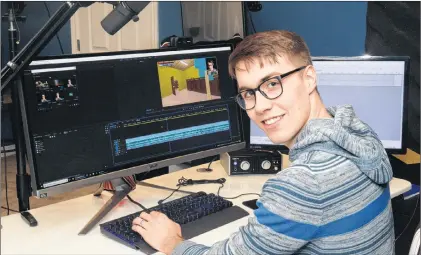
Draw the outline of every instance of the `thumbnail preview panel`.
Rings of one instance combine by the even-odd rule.
[[[69,71],[59,71],[61,72],[34,73],[33,77],[36,88],[37,100],[37,107],[38,111],[45,111],[57,108],[66,107],[73,107],[79,105],[79,97],[78,88],[76,82],[76,76],[73,72]]]
[[[186,59],[170,61],[161,61],[157,63],[162,103],[163,107],[173,106],[192,103],[219,99],[221,98],[220,85],[217,66],[217,60],[215,56],[210,58],[206,58]]]

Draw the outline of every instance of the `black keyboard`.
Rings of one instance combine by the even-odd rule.
[[[185,239],[189,239],[193,237],[248,215],[248,212],[237,206],[233,206],[232,202],[224,199],[214,194],[207,194],[204,192],[198,192],[148,209],[151,211],[158,211],[164,213],[173,221],[181,225],[182,230],[182,234]],[[139,249],[146,253],[152,253],[157,252],[145,242],[140,235],[131,229],[133,220],[140,215],[141,211],[135,213],[104,223],[100,225],[101,232],[108,237],[135,249]]]

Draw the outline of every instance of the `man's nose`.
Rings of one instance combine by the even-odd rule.
[[[258,90],[255,95],[256,99],[255,105],[254,110],[255,108],[256,113],[263,113],[267,110],[271,109],[272,105],[272,100],[268,99],[262,95]]]

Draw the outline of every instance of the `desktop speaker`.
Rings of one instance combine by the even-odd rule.
[[[275,174],[281,171],[282,161],[281,155],[272,153],[267,151],[261,151],[249,149],[244,149],[232,152],[224,153],[220,155],[220,162],[223,167],[228,175],[260,174]]]

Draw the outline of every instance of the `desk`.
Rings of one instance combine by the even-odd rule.
[[[412,150],[408,148],[406,153],[401,155],[392,155],[397,158],[406,164],[420,164],[420,155]]]
[[[1,254],[128,254],[140,254],[139,252],[118,243],[101,235],[98,224],[86,236],[77,236],[80,230],[111,196],[108,192],[104,192],[100,198],[90,195],[39,208],[30,211],[38,221],[38,226],[31,228],[22,220],[18,213],[0,218],[3,227],[1,231]],[[182,177],[194,179],[215,179],[223,177],[228,179],[220,192],[220,196],[235,196],[242,193],[251,192],[261,193],[262,184],[273,175],[235,176],[227,176],[220,163],[217,161],[212,164],[213,172],[197,172],[196,168],[207,167],[207,164],[175,172],[147,180],[148,183],[175,188],[178,179]],[[241,226],[247,225],[248,216],[231,223],[198,236],[190,240],[207,245],[211,245],[217,241],[227,238]],[[158,200],[168,196],[171,191],[139,186],[130,194],[132,198],[148,207],[155,206]],[[138,206],[125,199],[100,221],[105,222],[141,210]],[[390,182],[391,196],[395,197],[411,189],[410,183],[404,180],[395,178]],[[199,192],[216,193],[219,187],[216,183],[182,187],[181,190]],[[257,198],[257,196],[250,195],[231,200],[234,204],[242,207],[252,215],[254,211],[242,205],[242,201]],[[187,195],[175,192],[172,199]]]

